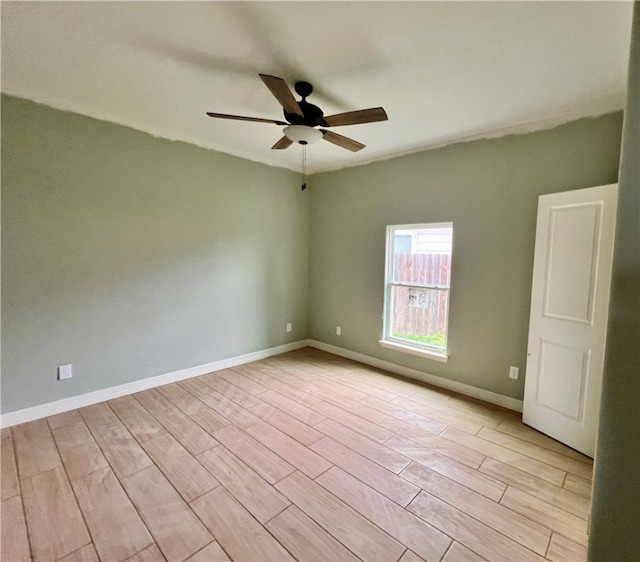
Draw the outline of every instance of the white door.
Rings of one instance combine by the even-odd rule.
[[[589,456],[594,456],[600,402],[610,287],[617,197],[617,184],[542,196],[539,198],[534,263],[523,415],[525,423]]]

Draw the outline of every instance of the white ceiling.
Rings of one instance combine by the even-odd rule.
[[[329,114],[383,105],[390,121],[332,129],[368,145],[356,155],[324,141],[308,147],[309,171],[329,170],[396,156],[462,140],[546,128],[573,119],[605,113],[623,108],[631,23],[632,2],[301,2],[2,2],[2,91],[63,109],[126,125],[159,136],[183,141],[276,166],[300,170],[301,149],[297,144],[282,152],[269,149],[283,135],[276,125],[210,119],[205,111],[282,119],[281,108],[258,77],[259,72],[283,77],[291,86],[297,79],[311,82],[316,90],[309,100]]]

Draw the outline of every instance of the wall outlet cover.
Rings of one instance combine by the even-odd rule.
[[[72,370],[72,364],[68,364],[66,365],[62,365],[58,367],[58,380],[64,380],[72,378],[73,375]]]

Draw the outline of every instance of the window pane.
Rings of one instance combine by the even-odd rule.
[[[446,349],[448,290],[419,289],[395,286],[391,288],[392,294],[392,316],[389,336],[416,343]]]
[[[417,229],[396,229],[393,234],[393,259],[392,278],[394,282],[428,284],[449,286],[452,242],[452,225],[441,225],[432,227]]]

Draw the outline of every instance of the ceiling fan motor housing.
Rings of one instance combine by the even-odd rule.
[[[286,120],[293,125],[304,125],[312,127],[320,125],[326,126],[323,119],[323,111],[317,106],[309,103],[304,100],[297,102],[300,109],[303,114],[303,116],[288,112],[284,109],[283,113]]]
[[[306,101],[306,98],[313,92],[313,88],[311,84],[307,82],[300,81],[295,83],[294,87],[297,94],[303,99],[297,102],[303,116],[283,111],[285,118],[291,125],[303,125],[313,127],[320,125],[327,126],[323,118],[323,111],[317,106]]]

